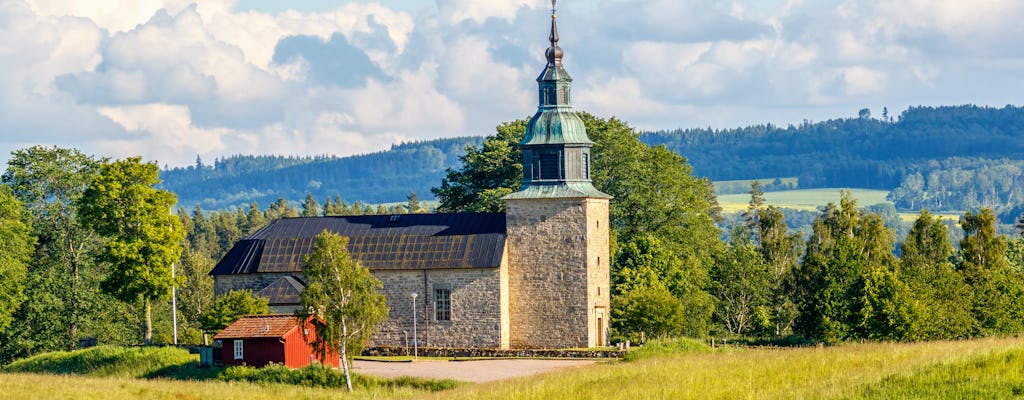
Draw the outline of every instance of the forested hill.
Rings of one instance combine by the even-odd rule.
[[[872,116],[869,110],[862,110],[859,117],[788,126],[760,125],[725,130],[695,129],[642,133],[641,140],[652,145],[662,144],[689,159],[696,175],[719,181],[798,176],[800,188],[846,187],[889,190],[898,209],[965,210],[990,207],[1010,219],[1024,210],[1024,107],[993,108],[970,106],[913,107],[894,117],[887,114]],[[236,156],[218,160],[213,163],[163,171],[164,187],[178,194],[182,206],[189,210],[197,204],[208,210],[246,205],[256,201],[262,208],[282,197],[297,205],[310,193],[319,201],[338,195],[348,202],[378,203],[404,201],[409,192],[416,192],[421,199],[432,199],[430,188],[439,184],[445,168],[456,166],[466,144],[480,145],[482,137],[464,137],[395,145],[388,151],[352,157],[308,157]]]
[[[860,118],[830,120],[817,123],[805,122],[797,126],[760,125],[726,130],[698,129],[652,132],[643,134],[642,139],[649,144],[662,144],[688,158],[696,173],[714,180],[734,180],[761,177],[798,177],[801,188],[830,187],[852,187],[890,190],[899,186],[906,175],[935,167],[935,163],[951,158],[998,159],[1024,159],[1024,108],[1008,106],[1000,109],[971,106],[946,107],[912,107],[896,117],[871,118],[869,111],[863,110]]]
[[[262,209],[280,197],[297,204],[310,193],[320,202],[329,197],[339,196],[348,202],[378,203],[404,201],[411,191],[424,198],[431,197],[430,188],[440,182],[446,168],[457,166],[466,145],[479,145],[483,139],[479,137],[459,137],[395,145],[388,151],[348,157],[321,156],[315,157],[296,157],[239,155],[216,160],[210,166],[197,159],[196,165],[161,171],[162,187],[179,195],[179,205],[190,210],[197,204],[206,210],[222,209],[247,205],[255,201]]]
[[[772,177],[799,177],[799,188],[847,187],[891,190],[890,197],[900,209],[963,210],[989,207],[1008,212],[1024,202],[1024,108],[1010,106],[994,108],[967,106],[912,107],[894,118],[886,114],[874,119],[869,110],[861,110],[859,118],[830,120],[816,123],[805,122],[797,126],[760,125],[726,130],[694,129],[644,133],[641,138],[648,144],[662,144],[688,158],[696,174],[718,181]]]

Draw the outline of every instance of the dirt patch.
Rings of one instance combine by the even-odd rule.
[[[406,376],[436,379],[452,379],[471,382],[485,382],[532,375],[554,371],[591,365],[602,361],[596,360],[581,360],[577,359],[567,360],[535,359],[488,359],[489,360],[453,361],[421,360],[410,362],[384,362],[355,360],[353,366],[353,371],[365,375],[383,377],[399,377]]]

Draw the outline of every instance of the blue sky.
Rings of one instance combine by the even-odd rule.
[[[76,147],[90,154],[111,157],[139,155],[163,165],[183,165],[235,154],[346,155],[378,151],[403,141],[491,133],[500,122],[530,116],[536,108],[535,77],[544,66],[549,0],[393,0],[387,1],[147,0],[0,0],[0,162],[13,150],[33,145]],[[575,107],[602,116],[616,116],[643,130],[706,127],[727,128],[759,123],[786,124],[854,116],[864,107],[879,116],[885,106],[894,115],[911,105],[975,104],[997,106],[1022,103],[1024,89],[1023,2],[1012,0],[726,0],[562,0],[557,7],[567,70],[574,76]]]

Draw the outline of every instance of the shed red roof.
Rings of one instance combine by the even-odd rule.
[[[275,315],[253,315],[245,316],[230,325],[214,336],[214,339],[257,338],[283,338],[288,335],[291,331],[298,328],[300,320],[293,315],[285,314],[279,314]]]

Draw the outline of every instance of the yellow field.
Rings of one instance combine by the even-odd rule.
[[[449,391],[430,393],[402,390],[364,391],[349,395],[338,389],[314,389],[281,385],[82,377],[24,374],[0,374],[0,398],[27,399],[359,399],[379,398],[473,399],[824,399],[893,398],[1001,399],[1024,395],[1024,339],[1009,338],[901,344],[883,343],[851,344],[834,347],[775,349],[733,349],[701,354],[659,356],[632,362],[613,362],[537,376],[460,387]]]
[[[166,399],[182,400],[215,399],[219,400],[232,399],[272,400],[287,399],[339,399],[408,398],[424,392],[410,389],[363,391],[349,395],[342,389],[322,389],[285,385],[261,385],[245,383],[230,383],[215,381],[200,381],[149,380],[126,378],[105,378],[61,375],[16,374],[0,374],[0,399],[60,399],[93,400]]]
[[[826,205],[831,202],[838,203],[843,189],[835,188],[825,188],[823,189],[812,189],[769,192],[765,193],[765,201],[767,205],[772,205],[782,208],[815,211],[818,207]],[[845,189],[850,191],[860,207],[864,207],[887,202],[886,197],[888,192],[880,190],[858,189]],[[736,212],[746,210],[750,199],[750,194],[732,194],[717,196],[718,201],[725,212]]]
[[[659,358],[627,363],[604,364],[586,368],[545,375],[464,387],[424,396],[435,399],[740,399],[837,399],[863,396],[867,387],[894,378],[912,376],[927,368],[948,363],[966,362],[972,357],[1013,349],[1024,350],[1024,339],[985,339],[971,341],[904,344],[877,343],[848,345],[826,348],[755,350],[737,350],[731,352]]]

